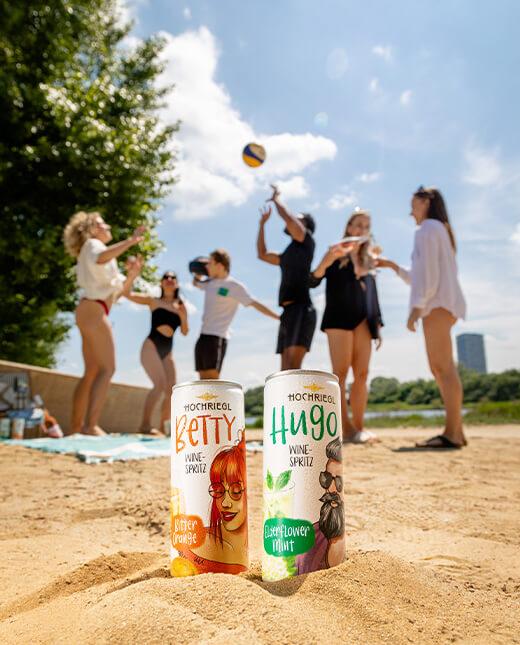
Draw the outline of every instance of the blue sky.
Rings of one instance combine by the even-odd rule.
[[[159,268],[177,270],[191,309],[190,336],[176,338],[174,350],[180,381],[193,377],[193,350],[200,328],[202,293],[190,290],[187,261],[216,247],[228,248],[233,258],[232,275],[243,281],[258,299],[275,307],[280,271],[257,260],[255,248],[259,208],[269,193],[269,182],[277,181],[289,207],[314,213],[317,223],[317,260],[341,234],[346,220],[355,205],[370,209],[373,217],[373,231],[386,256],[408,265],[415,231],[408,207],[411,193],[421,184],[437,186],[444,193],[459,245],[458,261],[462,287],[468,303],[468,319],[454,330],[485,333],[489,370],[498,371],[520,365],[518,334],[520,319],[520,128],[520,49],[517,32],[520,21],[520,4],[514,0],[492,2],[461,0],[432,2],[412,0],[350,2],[346,0],[315,3],[307,0],[182,2],[155,0],[136,0],[121,4],[123,17],[136,21],[127,45],[158,31],[166,37],[165,70],[161,83],[176,83],[161,117],[166,121],[183,120],[176,140],[178,181],[162,208],[159,234],[168,248],[158,259]],[[383,348],[373,357],[370,376],[429,377],[422,336],[405,330],[408,288],[391,273],[379,273],[378,284],[385,323]],[[243,308],[236,316],[222,376],[249,385],[261,384],[267,374],[280,368],[275,351],[277,323]],[[111,313],[117,348],[116,380],[145,385],[149,383],[139,363],[140,346],[149,329],[148,309],[122,301]],[[60,354],[59,366],[64,372],[81,373],[82,365],[79,337],[75,329]],[[268,157],[262,169],[249,169],[241,162],[240,149],[251,140],[264,144]],[[330,369],[326,338],[318,331],[304,367]],[[287,242],[281,222],[274,214],[267,226],[268,247],[281,251]],[[313,293],[320,315],[324,305],[322,287]]]

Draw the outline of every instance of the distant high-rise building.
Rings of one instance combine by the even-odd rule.
[[[469,369],[474,370],[480,373],[487,373],[485,350],[484,343],[484,335],[475,333],[465,333],[457,336],[457,347],[458,363]]]

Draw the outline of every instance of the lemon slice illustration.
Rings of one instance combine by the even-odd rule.
[[[170,572],[173,577],[186,577],[196,575],[199,573],[194,563],[187,559],[182,557],[177,557],[172,560],[170,567]]]

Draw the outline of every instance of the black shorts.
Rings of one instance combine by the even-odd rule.
[[[195,367],[196,371],[210,370],[214,369],[220,372],[226,351],[227,345],[227,339],[218,336],[201,334],[195,346]]]
[[[317,316],[314,307],[310,304],[293,303],[284,307],[284,310],[281,316],[276,353],[280,354],[287,348],[293,346],[304,346],[308,352],[310,349],[316,325]]]

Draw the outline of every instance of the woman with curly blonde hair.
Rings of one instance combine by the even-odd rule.
[[[75,313],[76,320],[82,339],[82,349],[85,367],[84,374],[77,386],[73,397],[72,432],[97,435],[104,434],[98,423],[111,378],[115,370],[115,353],[112,329],[108,317],[111,306],[120,296],[128,293],[143,264],[139,257],[127,262],[127,277],[119,272],[116,259],[127,250],[141,241],[146,227],[139,227],[127,240],[107,246],[112,238],[111,229],[98,212],[81,212],[73,215],[65,228],[63,238],[66,250],[72,257],[77,258],[76,271],[78,285],[83,292]]]

